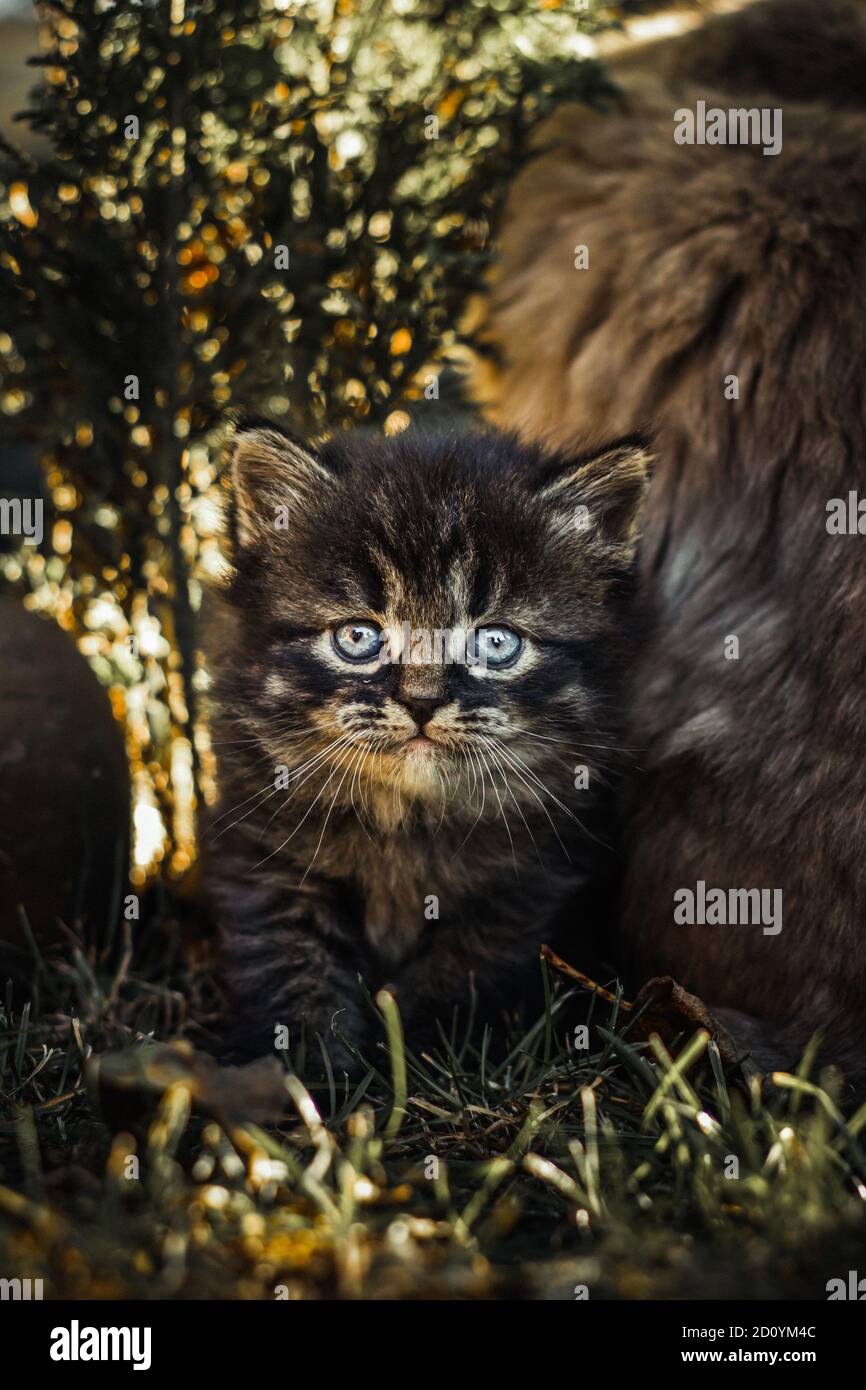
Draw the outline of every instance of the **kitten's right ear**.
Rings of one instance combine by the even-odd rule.
[[[237,543],[241,549],[273,541],[290,523],[292,513],[307,510],[315,501],[322,488],[333,483],[333,477],[312,448],[292,436],[281,427],[261,417],[245,415],[236,419],[231,462],[231,477],[235,514],[235,531]]]

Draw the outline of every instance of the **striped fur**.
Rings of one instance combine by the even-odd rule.
[[[473,975],[485,1012],[513,1003],[538,977],[538,945],[570,935],[581,941],[579,896],[607,864],[610,842],[607,802],[620,762],[619,689],[629,647],[628,615],[638,515],[648,464],[640,441],[626,440],[587,455],[551,455],[496,433],[451,438],[409,433],[392,440],[341,438],[314,451],[267,422],[251,419],[238,426],[232,468],[235,552],[216,661],[216,734],[222,797],[207,838],[207,874],[219,917],[225,982],[232,1003],[226,1041],[235,1056],[268,1052],[282,1023],[296,1042],[301,1023],[325,1036],[338,1062],[347,1061],[330,1029],[332,1018],[357,1045],[368,1039],[355,976],[362,974],[369,988],[392,985],[411,1036],[420,1039],[467,1001]],[[341,622],[360,619],[432,630],[506,622],[523,637],[524,649],[512,669],[480,670],[463,663],[348,664],[334,650],[332,632]],[[415,701],[439,699],[419,748]]]

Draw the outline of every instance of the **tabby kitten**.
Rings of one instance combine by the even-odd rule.
[[[468,1000],[473,974],[483,1012],[503,1006],[537,977],[538,946],[567,928],[581,940],[577,898],[608,855],[606,790],[617,767],[619,684],[628,649],[628,596],[648,460],[640,443],[627,438],[589,455],[551,455],[496,433],[444,438],[409,433],[388,441],[343,437],[314,450],[265,420],[240,421],[232,455],[234,573],[224,599],[226,627],[216,658],[216,742],[220,761],[221,801],[207,837],[207,872],[219,922],[225,983],[231,1002],[230,1053],[241,1058],[273,1049],[277,1026],[287,1026],[294,1047],[302,1023],[321,1034],[338,1063],[348,1060],[330,1025],[363,1048],[369,1026],[356,979],[394,989],[408,1033],[418,1042]]]

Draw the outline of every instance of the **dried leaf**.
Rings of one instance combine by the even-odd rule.
[[[653,977],[642,987],[634,1002],[635,1010],[642,1010],[635,1024],[635,1032],[644,1038],[655,1032],[667,1043],[685,1030],[691,1031],[697,1028],[706,1028],[716,1040],[721,1058],[726,1068],[736,1068],[739,1063],[739,1053],[732,1037],[711,1013],[699,997],[688,992],[671,976]]]

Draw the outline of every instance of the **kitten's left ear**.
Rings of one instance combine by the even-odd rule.
[[[245,415],[236,419],[231,465],[237,543],[241,549],[273,541],[285,532],[293,511],[302,511],[314,505],[323,488],[333,484],[333,476],[313,449],[274,423],[261,417]]]
[[[631,436],[602,447],[597,453],[582,455],[575,459],[561,458],[552,475],[549,471],[542,484],[541,495],[555,509],[559,528],[565,527],[578,538],[584,535],[618,551],[622,560],[629,561],[636,551],[639,533],[639,517],[651,475],[654,459],[643,438]]]

